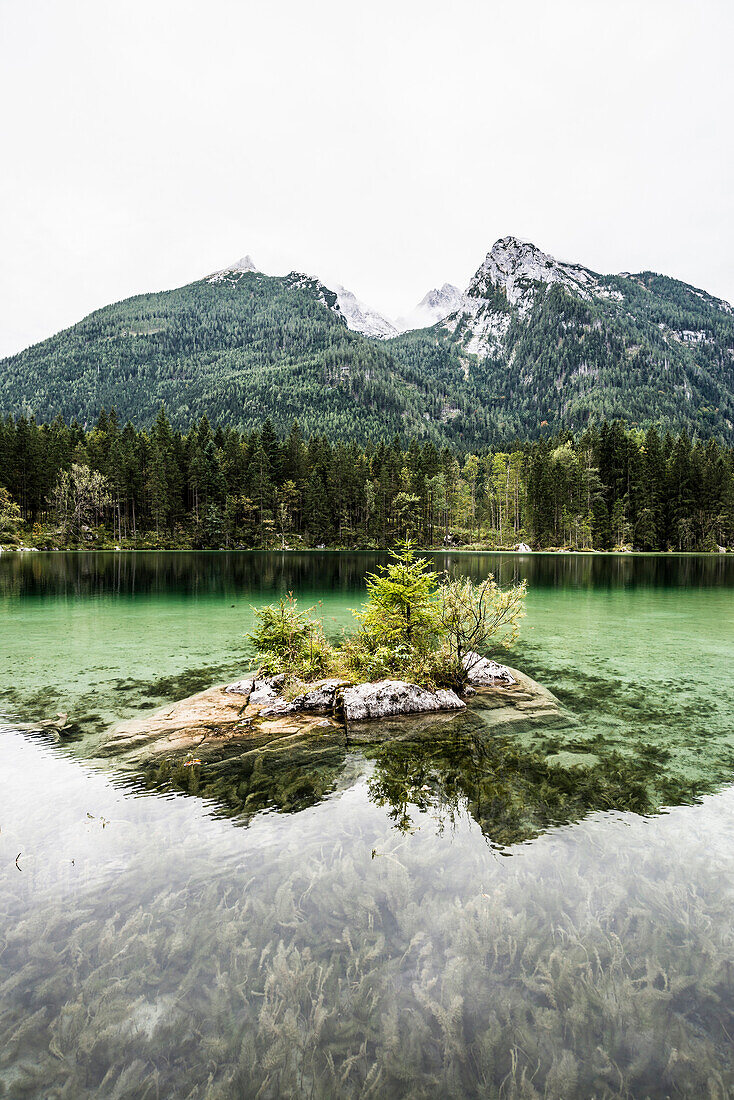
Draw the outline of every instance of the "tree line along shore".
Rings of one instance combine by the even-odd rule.
[[[93,428],[60,419],[40,425],[31,417],[8,418],[0,422],[0,544],[11,547],[201,549],[236,548],[384,548],[408,538],[425,547],[568,549],[573,550],[710,551],[734,548],[734,450],[717,441],[605,422],[576,435],[569,432],[476,452],[439,449],[430,441],[333,442],[322,436],[304,437],[297,422],[281,437],[267,419],[259,430],[246,432],[200,419],[184,433],[173,429],[163,408],[149,429],[120,424],[115,410],[101,412]]]

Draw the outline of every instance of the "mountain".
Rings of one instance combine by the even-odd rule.
[[[490,438],[490,415],[476,412],[476,401],[458,393],[453,378],[445,378],[445,362],[457,359],[446,342],[429,339],[422,351],[414,341],[399,361],[391,342],[369,338],[350,329],[336,293],[317,279],[298,272],[279,277],[263,275],[248,258],[186,286],[174,290],[136,296],[94,312],[74,326],[0,363],[0,414],[20,414],[47,421],[59,414],[88,424],[95,422],[100,407],[115,407],[120,419],[150,424],[163,402],[174,425],[181,427],[202,416],[252,429],[270,415],[277,428],[287,428],[296,417],[307,434],[325,433],[335,438],[392,438],[396,433],[433,439],[437,444],[459,441],[465,427],[477,438]],[[449,373],[463,379],[459,367]]]
[[[350,290],[338,284],[334,289],[336,296],[336,304],[330,302],[326,303],[334,312],[341,313],[349,329],[370,337],[385,338],[397,335],[398,329],[383,316],[360,300]],[[234,264],[211,275],[206,280],[211,284],[237,281],[242,274],[249,273],[261,274],[250,256],[246,255]],[[310,276],[295,276],[307,282]],[[447,316],[450,310],[446,310],[443,316]],[[294,275],[290,277],[293,286]]]
[[[242,274],[254,272],[258,273],[258,269],[249,255],[246,255],[234,264],[227,268],[221,270],[208,277],[208,282],[213,283],[221,282],[228,278]]]
[[[433,289],[427,293],[410,314],[397,320],[396,327],[401,332],[430,327],[444,320],[461,306],[463,296],[461,290],[449,283],[444,283],[442,287]]]
[[[579,265],[559,262],[529,243],[508,236],[496,242],[470,282],[459,307],[443,323],[443,327],[463,350],[471,376],[488,401],[507,402],[507,409],[531,431],[546,420],[549,425],[579,428],[592,418],[626,418],[634,425],[654,422],[734,439],[734,312],[731,305],[683,282],[650,272],[604,276]]]
[[[734,315],[730,305],[685,283],[650,272],[602,276],[580,265],[560,262],[530,244],[508,236],[496,242],[462,294],[449,284],[428,293],[410,317],[411,330],[402,332],[343,288],[331,289],[314,277],[296,272],[277,277],[260,273],[249,256],[186,287],[139,296],[102,308],[66,330],[0,363],[0,411],[48,420],[59,414],[92,423],[101,407],[115,406],[120,418],[148,424],[164,402],[173,422],[181,427],[202,416],[252,429],[268,416],[282,429],[297,417],[304,431],[346,439],[391,438],[395,433],[468,448],[568,428],[576,431],[599,419],[623,418],[642,427],[652,423],[734,441]]]
[[[397,335],[398,330],[393,324],[377,312],[358,299],[353,293],[342,286],[336,286],[336,290],[338,305],[349,329],[370,337],[385,338]]]

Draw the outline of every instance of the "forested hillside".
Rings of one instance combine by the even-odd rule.
[[[529,244],[508,238],[497,242],[470,283],[462,306],[443,323],[467,355],[469,375],[494,413],[500,436],[537,435],[541,428],[581,430],[591,423],[624,418],[632,425],[685,429],[692,433],[734,441],[734,313],[730,305],[684,283],[648,272],[636,275],[601,276],[579,266],[560,263]]]
[[[708,437],[718,434],[731,440],[734,421],[734,319],[680,283],[647,273],[632,278],[607,277],[602,284],[610,296],[597,295],[585,301],[559,285],[552,285],[536,296],[528,315],[512,312],[503,348],[471,369],[477,384],[492,389],[495,400],[504,401],[508,409],[506,432],[533,432],[533,425],[545,421],[554,428],[565,426],[577,430],[593,420],[625,418],[632,424],[679,426]]]
[[[306,439],[296,423],[280,438],[269,421],[253,433],[213,426],[204,417],[184,434],[173,429],[162,410],[149,431],[120,426],[115,413],[103,413],[90,431],[58,420],[42,427],[24,419],[0,421],[0,543],[15,523],[15,540],[42,546],[106,545],[216,548],[220,547],[389,546],[408,536],[425,546],[456,545],[562,547],[575,549],[710,550],[734,545],[734,451],[713,441],[692,443],[688,436],[626,430],[619,424],[603,424],[576,437],[570,435],[459,454],[430,443],[332,443],[322,434]]]
[[[0,412],[49,420],[58,414],[91,425],[101,406],[116,408],[121,419],[149,427],[163,403],[174,427],[183,428],[201,415],[252,432],[269,416],[279,432],[297,418],[306,434],[320,433],[335,441],[389,440],[398,432],[417,441],[473,449],[570,430],[577,432],[605,420],[624,418],[630,424],[734,442],[734,315],[729,305],[679,281],[652,274],[601,276],[578,266],[559,263],[532,246],[508,237],[495,244],[451,314],[432,327],[381,340],[347,327],[356,322],[341,311],[338,296],[317,280],[296,274],[275,278],[247,268],[230,269],[176,290],[144,295],[99,310],[71,328],[0,363]],[[456,306],[456,296],[448,296],[446,309]]]
[[[349,330],[336,307],[336,296],[316,280],[294,275],[275,279],[256,272],[236,272],[229,279],[204,280],[176,290],[139,296],[98,311],[61,334],[0,363],[0,409],[50,420],[57,414],[92,423],[101,406],[115,406],[121,419],[149,425],[164,402],[174,425],[182,427],[202,415],[250,429],[260,426],[268,415],[283,430],[297,417],[306,432],[323,432],[335,439],[392,437],[397,430],[442,442],[461,436],[452,423],[457,401],[462,427],[481,439],[488,439],[488,418],[479,413],[456,356],[440,342],[418,334],[399,339],[405,352],[399,364],[390,345]],[[451,403],[450,417],[443,411]]]

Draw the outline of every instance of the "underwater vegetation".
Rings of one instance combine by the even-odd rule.
[[[262,809],[292,814],[320,802],[359,772],[368,773],[368,798],[385,809],[398,831],[411,831],[415,813],[430,814],[439,831],[468,813],[494,847],[502,847],[527,841],[554,825],[570,823],[598,810],[616,810],[647,814],[668,806],[690,803],[717,786],[667,769],[672,755],[640,741],[634,754],[622,755],[600,738],[575,742],[550,730],[544,735],[535,730],[538,747],[524,744],[514,736],[485,730],[477,713],[457,716],[439,732],[350,749],[346,737],[337,731],[307,736],[297,741],[287,737],[251,748],[231,747],[200,760],[196,757],[155,760],[121,781],[151,790],[171,790],[209,800],[216,812],[245,824]]]
[[[174,675],[159,677],[151,681],[121,681],[116,686],[116,690],[129,690],[136,691],[142,699],[164,700],[176,701],[202,691],[223,680],[234,671],[242,668],[244,661],[240,660],[226,663],[185,669]]]
[[[208,816],[199,800],[121,791],[34,741],[7,761],[13,781],[31,768],[44,788],[57,790],[52,822],[40,805],[25,836],[21,873],[11,863],[22,841],[0,833],[0,1094],[13,1100],[182,1097],[192,1100],[235,1100],[244,1096],[339,1098],[487,1097],[498,1100],[627,1100],[693,1097],[720,1100],[733,1096],[734,938],[734,791],[655,818],[597,813],[572,828],[553,829],[502,859],[463,810],[442,833],[428,811],[413,810],[411,831],[401,833],[370,794],[370,774],[357,775],[321,804],[296,814],[258,814],[245,831]]]
[[[454,822],[458,814],[465,811],[475,820],[488,840],[496,847],[510,846],[531,839],[551,826],[577,821],[593,811],[616,810],[647,814],[666,806],[693,802],[706,789],[701,782],[667,774],[655,748],[634,758],[611,750],[599,755],[589,753],[586,741],[581,753],[568,752],[568,742],[560,742],[571,762],[566,764],[506,737],[495,734],[446,738],[428,745],[423,741],[393,743],[366,752],[376,763],[369,780],[370,797],[389,810],[389,816],[402,831],[412,827],[411,809],[430,812],[440,827]],[[545,748],[552,748],[555,742],[548,737]]]
[[[180,673],[152,678],[116,677],[105,680],[103,690],[97,688],[70,695],[67,686],[52,682],[30,691],[27,686],[4,685],[0,690],[0,714],[20,716],[27,722],[45,722],[61,713],[70,714],[65,738],[78,740],[91,735],[88,745],[89,753],[93,752],[99,736],[108,730],[112,720],[127,712],[136,713],[143,707],[158,706],[181,699],[209,687],[214,683],[226,680],[246,666],[248,660],[243,657],[237,660],[183,669]]]
[[[246,824],[256,812],[271,809],[286,813],[294,813],[316,804],[336,789],[338,779],[346,769],[345,736],[331,732],[327,735],[306,738],[294,744],[291,738],[284,738],[282,747],[276,742],[243,751],[242,746],[230,748],[225,752],[209,754],[205,762],[195,757],[156,760],[139,767],[133,775],[122,780],[127,785],[142,786],[147,790],[173,790],[210,801],[218,814],[239,819],[239,823]]]
[[[734,1100],[734,787],[734,750],[731,618],[734,559],[533,557],[521,566],[530,583],[527,627],[514,662],[561,697],[569,724],[486,729],[476,712],[425,737],[365,744],[338,737],[224,752],[125,773],[94,758],[99,726],[234,676],[249,604],[293,588],[307,604],[323,597],[336,621],[357,603],[368,555],[32,555],[0,564],[0,592],[12,628],[0,640],[6,673],[1,702],[25,721],[67,710],[76,725],[72,741],[0,730],[0,1097],[4,1100],[277,1100],[281,1098],[406,1100]],[[518,559],[461,555],[462,568],[478,580],[491,569],[504,584],[520,579]],[[438,554],[436,569],[458,559]]]

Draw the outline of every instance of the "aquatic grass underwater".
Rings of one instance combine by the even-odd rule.
[[[427,812],[414,811],[413,832],[398,832],[368,795],[370,768],[355,765],[351,785],[296,817],[264,812],[243,831],[209,815],[199,799],[126,794],[100,772],[86,772],[55,749],[5,733],[3,744],[11,792],[31,767],[40,795],[18,828],[1,834],[3,935],[0,950],[0,1079],[8,1097],[89,1097],[390,1096],[604,1097],[729,1096],[732,1091],[734,824],[734,793],[730,790],[654,818],[600,813],[518,845],[506,859],[483,840],[468,814],[455,814],[448,837]],[[26,804],[16,792],[10,799],[11,816]],[[20,873],[12,866],[16,848],[23,849]],[[42,790],[53,796],[53,814],[40,797]]]
[[[490,733],[468,720],[434,738],[354,746],[338,741],[196,767],[120,771],[94,754],[100,730],[115,710],[138,713],[241,666],[236,646],[250,604],[286,586],[323,605],[336,627],[358,601],[365,556],[281,557],[213,555],[33,556],[0,565],[0,611],[14,627],[0,639],[5,709],[28,721],[61,706],[80,719],[82,736],[68,745],[6,725],[0,734],[4,786],[0,809],[0,1096],[16,1098],[139,1098],[340,1097],[641,1098],[734,1096],[734,953],[733,620],[734,563],[710,559],[526,559],[530,589],[527,628],[513,661],[559,694],[569,724]],[[493,568],[506,581],[521,568],[517,558],[463,554],[456,558],[467,571]]]

